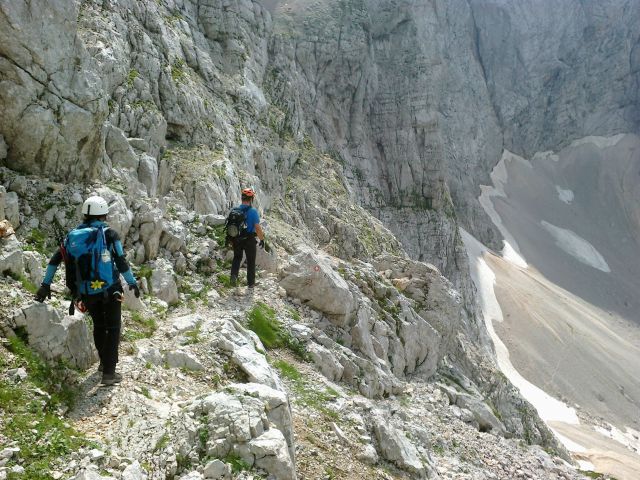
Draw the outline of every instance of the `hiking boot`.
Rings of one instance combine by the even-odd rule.
[[[109,386],[113,385],[118,384],[121,382],[122,378],[121,374],[117,373],[112,373],[114,374],[103,374],[101,384],[105,386]]]
[[[258,282],[253,283],[255,284],[248,285],[248,288],[252,289],[258,285],[260,283]]]

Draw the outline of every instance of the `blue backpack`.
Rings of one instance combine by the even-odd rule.
[[[94,295],[106,292],[118,279],[114,269],[111,252],[107,245],[105,230],[109,227],[101,226],[89,226],[84,224],[68,233],[65,243],[66,250],[75,265],[75,272],[77,293],[85,295]]]

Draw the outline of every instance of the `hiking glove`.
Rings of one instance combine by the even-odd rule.
[[[133,291],[136,298],[139,298],[140,296],[140,290],[137,284],[130,284],[129,286],[129,290]]]
[[[50,285],[48,285],[44,283],[42,283],[40,287],[37,291],[35,295],[35,300],[41,303],[47,298],[51,299],[51,290]]]
[[[260,240],[258,244],[260,248],[265,248],[265,242],[263,238],[262,240]]]

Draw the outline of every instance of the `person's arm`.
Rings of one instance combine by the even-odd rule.
[[[264,233],[262,228],[260,224],[258,222],[256,225],[255,223],[255,228],[257,236],[260,239],[258,240],[264,241]]]
[[[255,231],[259,240],[264,241],[264,232],[260,224],[260,217],[258,212],[257,209],[256,209],[252,207],[250,211],[249,212],[250,218],[254,226]]]
[[[36,291],[35,299],[39,302],[43,302],[47,298],[51,299],[51,289],[50,287],[52,283],[59,265],[63,259],[62,253],[59,248],[50,259],[42,282],[40,288]]]

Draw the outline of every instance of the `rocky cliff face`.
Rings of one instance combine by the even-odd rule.
[[[412,256],[431,260],[454,278],[458,269],[453,214],[478,237],[491,244],[498,240],[477,204],[478,186],[487,182],[487,174],[505,149],[531,154],[557,147],[583,136],[637,131],[640,117],[638,100],[639,13],[635,2],[608,2],[572,1],[559,4],[550,1],[518,2],[480,0],[476,1],[363,2],[343,1],[316,2],[294,1],[274,7],[274,37],[271,50],[272,71],[296,83],[296,97],[306,114],[308,128],[323,147],[336,150],[348,165],[347,174],[361,201],[396,233]]]
[[[402,394],[404,382],[439,377],[450,401],[472,425],[553,447],[555,442],[530,407],[495,368],[483,323],[479,321],[457,226],[461,223],[490,244],[499,241],[477,202],[478,190],[506,145],[513,151],[538,151],[590,133],[606,134],[637,129],[640,15],[631,2],[565,2],[561,16],[549,0],[518,5],[505,1],[299,1],[215,0],[111,1],[33,0],[29,2],[0,2],[0,163],[0,209],[27,245],[40,245],[54,221],[67,228],[75,223],[82,196],[96,191],[112,203],[110,223],[125,239],[132,263],[151,267],[150,289],[169,305],[180,301],[177,287],[193,289],[192,279],[217,273],[224,259],[217,237],[222,214],[238,201],[240,186],[254,185],[282,259],[263,259],[265,268],[280,272],[282,288],[291,296],[315,308],[304,321],[314,328],[297,330],[319,369],[331,380],[341,381],[370,399]],[[18,241],[3,240],[3,260],[15,277],[26,272]],[[409,470],[421,476],[430,469],[410,464]],[[315,265],[326,274],[318,278],[309,272]],[[27,273],[39,271],[37,254]],[[378,425],[376,436],[391,437]]]

